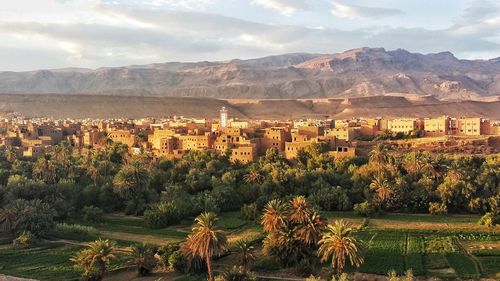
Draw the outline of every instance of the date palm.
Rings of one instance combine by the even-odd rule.
[[[310,216],[311,215],[311,211],[304,196],[296,196],[290,201],[291,209],[290,220],[295,223],[302,224],[307,224]]]
[[[309,215],[306,223],[302,224],[296,226],[295,232],[298,239],[299,239],[303,242],[308,245],[316,245],[320,237],[320,233],[324,230],[324,225],[323,221],[321,217],[318,213],[314,212]]]
[[[384,203],[388,201],[393,193],[393,191],[391,188],[389,181],[380,177],[376,177],[372,182],[370,185],[370,189],[374,190],[377,194],[377,199],[378,199],[380,203]]]
[[[388,151],[385,145],[383,144],[378,144],[369,154],[369,160],[375,164],[377,168],[378,173],[379,177],[381,173],[383,168],[386,164],[388,160]]]
[[[157,261],[155,257],[155,252],[153,247],[148,245],[143,244],[136,246],[132,246],[129,251],[130,260],[129,260],[128,264],[136,269],[137,273],[141,276],[145,276],[149,274],[154,268],[157,264]]]
[[[264,231],[268,233],[275,232],[281,229],[284,225],[286,221],[289,212],[289,208],[287,204],[278,199],[273,199],[267,203],[264,209],[264,212],[261,218],[261,222]]]
[[[352,266],[353,265],[359,267],[364,261],[363,251],[365,247],[363,242],[353,236],[353,229],[350,224],[342,220],[337,220],[333,225],[329,224],[319,243],[318,256],[320,256],[322,262],[331,260],[332,267],[336,269],[340,273],[344,268],[348,258]]]
[[[195,220],[195,224],[192,229],[192,233],[188,236],[185,244],[183,248],[188,251],[193,256],[198,256],[205,260],[207,267],[209,277],[208,280],[213,281],[212,267],[211,260],[213,256],[218,256],[224,253],[228,247],[227,236],[215,226],[217,219],[216,215],[211,212],[206,212],[199,215]]]
[[[237,249],[236,258],[238,264],[245,268],[245,271],[247,269],[249,264],[254,261],[255,261],[255,256],[253,253],[254,247],[248,241],[244,240],[238,240],[236,244]]]
[[[116,258],[116,243],[109,240],[104,240],[100,239],[90,243],[87,248],[79,252],[74,256],[70,260],[74,263],[76,267],[82,268],[84,271],[84,279],[94,278],[98,280],[102,280],[106,272],[106,267],[112,260]]]
[[[246,183],[261,183],[264,178],[259,172],[260,171],[254,170],[250,170],[244,177],[245,184]]]

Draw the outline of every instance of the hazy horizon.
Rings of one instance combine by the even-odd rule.
[[[389,50],[400,48],[419,53],[433,53],[449,51],[460,59],[492,59],[500,56],[500,3],[486,0],[401,1],[389,0],[374,1],[362,0],[230,0],[124,0],[120,1],[102,0],[20,0],[4,3],[0,15],[0,35],[4,38],[0,44],[0,71],[22,71],[42,69],[113,67],[168,62],[222,61],[238,58],[245,59],[299,52],[332,54],[359,47],[383,47]]]

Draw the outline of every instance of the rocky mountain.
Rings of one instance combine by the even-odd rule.
[[[13,94],[40,94],[121,95],[177,97],[206,97],[224,99],[293,99],[363,97],[382,95],[402,95],[433,96],[441,100],[471,100],[491,99],[500,94],[500,58],[488,60],[460,60],[449,52],[430,54],[411,53],[401,49],[390,51],[380,48],[359,48],[336,54],[325,55],[301,53],[289,54],[246,60],[235,60],[220,62],[181,63],[177,62],[95,69],[95,70],[71,68],[54,70],[42,70],[26,72],[0,72],[0,93]]]

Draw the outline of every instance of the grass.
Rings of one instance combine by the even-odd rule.
[[[447,223],[451,224],[456,223],[472,223],[476,224],[479,219],[479,216],[469,215],[455,215],[437,216],[433,216],[426,214],[415,214],[393,213],[385,213],[378,216],[370,219],[373,220],[382,220],[402,222],[408,222],[417,223],[421,222],[432,223]],[[357,219],[361,220],[363,218],[350,211],[346,212],[340,211],[331,211],[329,212],[324,212],[325,218],[338,219]]]
[[[82,248],[78,246],[70,246],[58,243],[48,243],[38,245],[25,249],[2,249],[0,252],[0,272],[4,274],[28,278],[34,278],[40,280],[79,280],[79,274],[70,263],[69,258],[77,251]]]
[[[480,274],[474,262],[467,256],[462,253],[446,253],[446,257],[451,267],[454,269],[458,276],[465,278],[479,278]]]
[[[480,256],[482,257],[478,257],[478,258],[482,265],[483,271],[483,275],[484,275],[488,277],[496,278],[498,281],[500,278],[500,256]]]
[[[411,269],[415,275],[421,275],[425,273],[423,262],[424,245],[424,241],[422,236],[418,235],[408,235],[407,242],[407,246],[406,244],[407,249],[405,259],[405,266],[406,270]]]
[[[405,267],[404,262],[405,260],[404,255],[405,235],[397,233],[377,233],[373,238],[369,244],[369,248],[366,253],[365,258],[365,262],[359,269],[360,272],[372,273],[385,275],[389,270],[394,270],[400,274],[404,273]]]

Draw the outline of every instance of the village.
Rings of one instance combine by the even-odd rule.
[[[149,152],[153,157],[180,158],[188,151],[212,150],[221,153],[230,153],[231,162],[249,163],[264,155],[268,149],[274,148],[289,160],[295,158],[300,150],[314,143],[324,144],[329,154],[337,158],[356,155],[356,141],[384,137],[395,137],[406,138],[452,136],[500,136],[500,122],[476,117],[472,118],[443,116],[436,118],[399,118],[395,119],[375,118],[359,118],[346,120],[318,119],[308,119],[283,121],[275,120],[240,120],[231,118],[227,109],[222,107],[219,120],[176,117],[160,119],[154,118],[147,118],[136,120],[115,119],[103,120],[54,120],[50,118],[35,118],[13,117],[1,119],[0,150],[11,149],[17,156],[38,157],[55,145],[65,141],[73,147],[74,153],[82,154],[90,149],[103,147],[112,143],[121,143],[127,145],[131,153]]]

